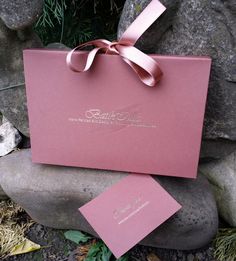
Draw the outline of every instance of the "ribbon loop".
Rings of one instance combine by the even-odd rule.
[[[91,67],[93,63],[96,56],[99,52],[107,54],[118,55],[133,69],[143,83],[149,86],[155,86],[162,76],[162,72],[157,62],[152,58],[133,46],[138,39],[157,18],[165,11],[165,7],[157,0],[152,0],[150,3],[125,32],[119,41],[110,42],[110,41],[104,39],[100,39],[88,42],[80,45],[75,48],[68,53],[66,59],[67,64],[70,69],[75,72],[79,72],[79,73],[88,71]],[[75,51],[83,48],[89,46],[94,46],[95,48],[91,51],[86,54],[86,61],[83,69],[79,69],[74,66],[72,62],[72,57]]]

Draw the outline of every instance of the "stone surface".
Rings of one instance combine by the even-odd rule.
[[[11,29],[16,30],[26,27],[33,24],[39,16],[41,14],[43,5],[43,0],[1,0],[0,5],[0,17],[6,25],[8,27]]]
[[[8,198],[8,197],[4,191],[3,190],[0,184],[0,200],[3,200]]]
[[[4,122],[0,127],[0,157],[6,155],[15,149],[16,149],[20,142],[21,142],[22,138],[20,134],[16,128],[9,122],[8,121],[4,121]]]
[[[33,219],[44,225],[56,228],[71,229],[79,229],[90,233],[96,235],[92,228],[77,210],[81,206],[95,197],[126,175],[125,173],[97,170],[44,165],[31,163],[30,150],[23,150],[11,154],[0,159],[0,183],[7,194],[27,211]],[[215,202],[206,179],[201,177],[195,180],[177,178],[161,177],[155,177],[163,186],[183,207],[180,211],[145,238],[140,244],[158,247],[177,249],[192,249],[201,247],[207,244],[216,233],[218,226],[218,216]]]
[[[201,173],[207,177],[211,184],[214,192],[219,211],[220,215],[232,226],[236,227],[236,151],[222,160],[212,162],[200,165],[199,169]]]
[[[202,161],[209,161],[215,159],[220,159],[225,157],[235,151],[236,151],[236,141],[232,141],[224,139],[218,139],[216,140],[203,140],[201,145],[201,149],[200,156]]]
[[[10,122],[18,129],[27,136],[29,135],[28,126],[28,122],[26,100],[24,81],[23,64],[22,50],[26,48],[37,47],[42,46],[41,42],[37,36],[33,32],[31,28],[29,27],[38,16],[42,8],[42,0],[25,1],[27,0],[8,1],[4,0],[0,2],[0,112],[9,119]],[[14,88],[5,89],[11,86]]]
[[[211,56],[213,60],[204,126],[204,139],[214,139],[221,138],[231,140],[236,140],[236,74],[236,49],[235,45],[236,37],[236,1],[228,1],[216,0],[212,1],[204,0],[162,0],[162,3],[167,6],[167,10],[162,16],[138,41],[137,46],[148,53],[156,53],[172,55],[207,55]],[[127,0],[124,7],[119,24],[118,35],[120,36],[124,31],[147,4],[151,0]]]
[[[24,149],[31,148],[31,143],[30,138],[23,135],[22,138],[22,140],[20,144],[19,149]]]

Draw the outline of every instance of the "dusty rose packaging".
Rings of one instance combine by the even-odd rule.
[[[79,209],[81,212],[117,258],[118,258],[140,241],[153,230],[180,209],[182,207],[149,175],[131,174],[125,178]]]
[[[104,169],[192,178],[196,177],[200,147],[201,137],[211,60],[207,57],[187,57],[152,55],[147,56],[131,46],[147,27],[165,10],[158,0],[153,0],[144,11],[125,32],[121,42],[111,44],[104,40],[93,41],[96,47],[93,52],[78,51],[73,53],[68,63],[68,51],[58,50],[24,50],[24,63],[32,149],[32,158],[34,162],[91,168]],[[159,82],[152,87],[145,85],[152,81],[145,69],[154,66],[155,61],[163,74]],[[75,68],[80,66],[81,62],[87,62],[86,67],[91,61],[92,67],[84,73],[73,72]],[[154,77],[160,77],[160,71],[154,71]],[[106,54],[95,53],[106,49]]]

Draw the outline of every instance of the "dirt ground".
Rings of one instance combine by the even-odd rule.
[[[34,242],[40,244],[42,247],[42,249],[37,251],[26,254],[10,257],[3,260],[7,261],[62,261],[78,261],[73,256],[73,252],[77,247],[77,245],[65,239],[63,230],[57,230],[45,227],[39,224],[34,224],[27,233],[27,237]],[[141,246],[136,246],[131,250],[129,252],[129,260],[132,261],[211,261],[215,261],[212,255],[213,250],[210,246],[204,249],[193,251],[181,251],[161,249]]]

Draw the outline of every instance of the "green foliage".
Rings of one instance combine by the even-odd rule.
[[[44,6],[43,13],[36,23],[36,26],[40,26],[39,25],[44,27],[48,26],[51,27],[55,27],[55,21],[53,21],[54,19],[58,22],[57,23],[61,24],[62,21],[64,16],[64,10],[67,8],[65,0],[57,1],[59,0],[44,0]]]
[[[96,242],[91,244],[91,245],[86,256],[85,261],[110,261],[114,260],[121,261],[127,261],[129,260],[128,255],[125,255],[119,258],[120,259],[115,259],[111,252],[107,247],[102,241],[98,241]],[[76,243],[77,244],[89,242],[88,241],[92,238],[87,236],[86,235],[79,231],[70,230],[64,233],[65,238]]]
[[[66,239],[67,239],[76,243],[77,244],[81,243],[85,243],[90,239],[92,238],[88,236],[87,236],[81,232],[79,231],[70,230],[64,233]]]
[[[52,42],[60,42],[70,47],[74,47],[74,46],[87,41],[100,38],[105,38],[113,41],[116,37],[116,31],[121,11],[125,0],[105,0],[101,1],[97,0],[44,0],[44,8],[42,14],[35,25],[35,30],[45,45]]]
[[[58,37],[58,34],[60,34],[60,39],[56,42],[62,42],[63,33],[64,29],[64,19],[65,11],[67,7],[66,2],[66,0],[44,0],[44,6],[42,15],[39,18],[35,25],[35,29],[44,43],[49,43],[51,38],[54,39]],[[51,32],[56,33],[51,37],[49,33],[50,33]]]
[[[112,253],[110,251],[103,242],[99,241],[98,242],[91,246],[87,255],[85,259],[85,261],[109,261],[112,255]]]
[[[85,257],[85,261],[107,261],[114,260],[114,257],[113,257],[111,252],[102,241],[98,241],[97,243],[91,246],[91,248],[90,248],[86,258]],[[129,256],[125,255],[115,260],[119,261],[128,261],[128,257]]]
[[[214,248],[215,246],[214,254],[215,258],[220,261],[232,261],[236,260],[236,228],[223,228],[225,229],[220,229],[214,241]]]

